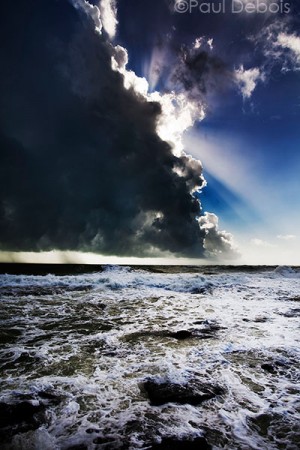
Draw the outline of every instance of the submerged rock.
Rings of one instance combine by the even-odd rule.
[[[295,309],[290,309],[290,310],[284,313],[282,313],[283,316],[289,318],[300,317],[300,308],[293,308]]]
[[[62,395],[58,395],[55,393],[46,390],[44,391],[39,391],[38,394],[39,398],[42,399],[42,402],[44,406],[53,405],[57,405],[62,401],[64,397]]]
[[[176,331],[158,330],[146,330],[135,332],[129,334],[124,336],[123,339],[127,341],[136,341],[150,337],[155,338],[172,338],[178,340],[193,339],[191,338],[198,339],[207,339],[215,337],[215,332],[222,328],[217,326],[212,326],[210,327],[206,327],[201,329],[181,330]]]
[[[198,405],[205,401],[213,398],[224,393],[223,389],[218,386],[203,384],[195,380],[193,380],[186,384],[177,384],[167,381],[161,382],[153,380],[148,380],[143,383],[142,388],[147,394],[151,404],[155,406],[163,405],[163,404],[171,402],[182,404]]]
[[[84,444],[78,444],[67,448],[66,450],[86,450],[89,448]]]
[[[190,291],[191,294],[197,294],[201,295],[212,294],[213,290],[215,286],[211,283],[207,283],[206,285],[198,287],[193,287]]]
[[[258,430],[261,435],[266,436],[267,436],[269,427],[270,427],[273,417],[271,414],[265,413],[263,414],[257,415],[256,417],[248,418],[248,423],[251,425],[249,426],[254,425],[254,427]]]
[[[210,450],[213,448],[209,445],[204,437],[198,437],[193,440],[185,439],[183,440],[179,440],[175,438],[163,438],[161,443],[155,444],[150,447],[150,450]]]
[[[273,364],[269,363],[265,363],[261,365],[261,368],[266,371],[272,374],[275,374],[277,371]]]
[[[17,393],[12,403],[0,402],[0,440],[9,441],[15,434],[22,433],[26,433],[37,429],[46,422],[46,417],[45,412],[47,407],[57,405],[63,400],[64,396],[48,390],[42,390],[34,394],[30,393]]]
[[[45,406],[42,404],[38,404],[36,405],[29,402],[25,401],[13,404],[9,404],[2,402],[0,404],[0,437],[6,440],[10,438],[16,433],[25,432],[37,429],[41,424],[45,422],[45,414],[44,416]]]
[[[180,340],[185,340],[183,339],[191,338],[192,336],[192,332],[187,330],[182,330],[172,333],[170,333],[170,337]]]

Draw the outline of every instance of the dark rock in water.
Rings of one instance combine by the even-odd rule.
[[[207,289],[203,287],[195,287],[197,288],[193,288],[191,291],[191,294],[202,294],[202,295],[207,293]]]
[[[5,329],[0,330],[0,344],[12,344],[22,335],[22,331],[18,329],[14,328],[10,329],[3,330]]]
[[[191,332],[187,330],[181,330],[170,334],[170,337],[180,340],[183,340],[192,337],[192,332]]]
[[[87,434],[100,433],[100,430],[95,428],[89,428],[85,430],[87,431],[86,432]]]
[[[108,352],[103,352],[102,355],[108,357],[116,357],[118,355],[117,352],[118,351],[106,351]]]
[[[275,374],[277,372],[275,367],[270,363],[265,363],[261,365],[261,368],[266,371],[272,374]]]
[[[287,299],[290,301],[300,302],[300,296],[297,296],[293,297]]]
[[[288,318],[299,317],[300,317],[300,308],[294,308],[296,309],[292,309],[288,311],[287,312],[282,314],[284,316]]]
[[[104,309],[108,306],[106,304],[102,303],[98,303],[97,306],[99,309]]]
[[[268,428],[270,427],[273,417],[272,415],[265,413],[252,418],[249,418],[248,421],[250,425],[254,425],[254,427],[258,430],[261,435],[266,436],[267,436],[268,432]]]
[[[30,393],[20,393],[16,394],[16,400],[29,403],[31,405],[32,405],[32,401],[38,401],[41,407],[45,407],[51,405],[56,405],[60,403],[64,398],[64,396],[60,394],[55,393],[49,390],[41,390],[43,391],[39,391],[34,394]]]
[[[210,285],[203,286],[201,287],[197,287],[193,288],[190,292],[192,294],[201,294],[199,295],[211,294],[212,292],[213,286],[212,284]]]
[[[14,404],[7,404],[1,401],[0,406],[0,437],[4,439],[8,439],[17,433],[24,432],[37,429],[41,424],[45,422],[45,416],[44,414],[45,406],[41,404],[35,405],[28,402],[22,402]]]
[[[200,329],[183,330],[173,331],[175,332],[164,330],[146,330],[135,332],[129,334],[124,336],[123,339],[127,341],[133,341],[142,339],[150,337],[159,338],[171,338],[179,340],[183,340],[191,338],[200,339],[207,339],[215,337],[213,333],[218,330],[222,329],[220,326],[213,324],[206,326],[206,322],[204,327]]]
[[[47,404],[56,405],[60,403],[63,399],[63,397],[48,391],[41,391],[37,393],[41,400],[42,398],[42,402],[45,406],[45,402]]]
[[[89,448],[84,444],[77,444],[79,445],[75,445],[67,448],[66,450],[86,450]]]
[[[202,384],[195,380],[193,380],[188,383],[183,385],[170,382],[160,382],[153,380],[148,380],[143,383],[142,388],[147,394],[152,405],[157,406],[172,402],[182,404],[198,405],[205,401],[213,398],[224,393],[223,389],[217,386]]]
[[[170,337],[180,340],[182,340],[190,338],[207,339],[214,338],[215,336],[215,332],[220,330],[225,328],[223,328],[217,324],[213,323],[209,323],[206,321],[200,321],[197,323],[203,325],[203,327],[198,329],[184,330],[182,330],[172,333],[169,334]]]
[[[104,436],[102,437],[98,437],[93,440],[93,443],[97,445],[103,445],[105,449],[120,449],[126,448],[122,442],[122,444],[117,441],[115,437]]]
[[[209,445],[204,437],[198,437],[193,440],[183,439],[185,440],[179,440],[175,438],[163,438],[161,443],[155,444],[150,447],[150,450],[210,450],[213,448]]]
[[[269,319],[266,317],[259,317],[261,316],[257,317],[254,319],[255,324],[256,323],[264,323],[268,321]]]

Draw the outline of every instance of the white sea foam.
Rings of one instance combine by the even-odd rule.
[[[164,436],[192,438],[206,433],[208,442],[216,449],[296,449],[297,427],[300,421],[299,342],[299,323],[297,308],[300,289],[300,277],[283,275],[281,270],[257,273],[216,271],[211,276],[198,273],[153,273],[128,267],[108,267],[101,273],[61,276],[24,276],[2,275],[0,281],[5,293],[0,302],[1,326],[4,338],[1,348],[1,401],[16,401],[21,394],[30,395],[33,401],[46,403],[48,421],[37,430],[17,435],[5,448],[65,449],[83,443],[89,450],[121,448],[121,444],[132,450],[145,448]],[[170,404],[152,407],[140,387],[147,378],[183,384],[195,379],[200,382],[218,384],[224,389],[225,394],[197,406]],[[63,289],[53,294],[46,291],[37,296],[13,295],[16,288],[39,288],[59,286]],[[174,333],[181,330],[190,330],[190,338],[182,340],[174,338]],[[47,392],[59,398],[58,403],[43,399],[40,392]],[[73,291],[69,288],[89,286],[90,290]]]

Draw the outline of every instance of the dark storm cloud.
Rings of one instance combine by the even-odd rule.
[[[207,97],[212,94],[220,94],[229,88],[234,83],[234,72],[228,68],[224,62],[219,57],[215,56],[207,50],[203,49],[201,44],[199,48],[189,48],[185,46],[181,49],[177,61],[169,78],[169,85],[178,92],[185,92],[187,97],[192,101],[202,103],[206,103]]]
[[[0,228],[1,250],[21,251],[36,251],[53,249],[91,251],[107,254],[146,256],[156,249],[184,255],[203,256],[205,231],[199,227],[196,218],[201,213],[198,201],[189,194],[196,184],[201,185],[201,166],[184,156],[180,158],[173,156],[170,145],[160,139],[156,132],[156,123],[160,114],[160,104],[147,101],[132,90],[124,90],[122,75],[111,69],[111,57],[116,51],[95,29],[93,21],[82,10],[76,9],[66,0],[18,0],[2,4],[0,18],[1,48],[0,99],[0,187],[1,191]],[[174,171],[180,167],[180,176]]]

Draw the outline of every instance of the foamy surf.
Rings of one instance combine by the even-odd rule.
[[[270,449],[298,449],[300,436],[299,323],[300,278],[298,270],[284,268],[273,270],[225,270],[220,268],[184,270],[164,269],[159,271],[128,267],[109,266],[100,272],[71,275],[1,275],[1,388],[0,409],[7,414],[1,423],[1,440],[5,449],[89,449],[153,449],[157,448]]]

